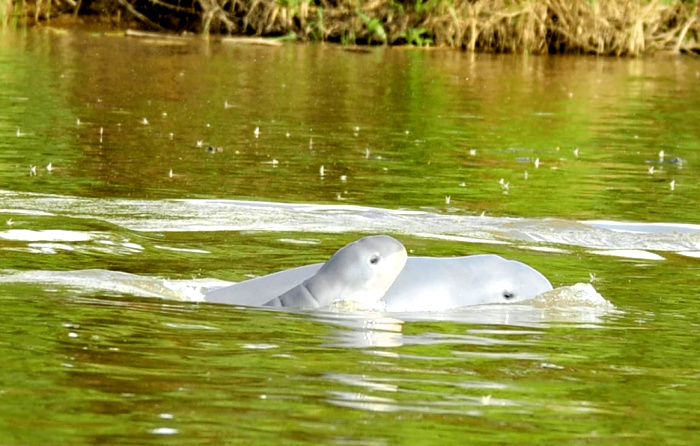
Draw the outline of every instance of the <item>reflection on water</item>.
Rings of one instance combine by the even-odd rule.
[[[426,207],[440,211],[590,219],[603,217],[617,220],[698,222],[688,204],[690,197],[697,196],[697,157],[700,62],[691,59],[662,64],[649,60],[480,56],[449,52],[374,51],[369,54],[353,54],[322,45],[248,48],[221,46],[213,42],[193,42],[185,46],[165,47],[122,38],[80,34],[56,35],[38,32],[26,38],[13,37],[0,47],[0,57],[5,68],[0,103],[1,167],[9,189],[98,196],[252,198],[288,202],[334,202],[415,209]],[[30,71],[37,87],[24,83]],[[664,162],[658,163],[658,152],[665,152]],[[36,175],[30,175],[30,166],[37,166]],[[668,162],[676,157],[686,163]]]
[[[329,45],[289,45],[276,48],[223,46],[206,40],[166,46],[97,33],[59,32],[48,27],[0,37],[0,357],[0,444],[151,443],[168,437],[179,443],[402,444],[463,442],[529,444],[541,442],[687,443],[698,424],[697,288],[700,214],[697,207],[700,128],[700,61],[688,58],[631,60],[581,57],[484,56],[454,52],[375,49],[367,54],[348,53]],[[414,255],[447,256],[494,253],[530,264],[550,278],[556,290],[526,305],[482,307],[432,314],[295,313],[195,303],[202,290],[297,265],[323,261],[338,248],[361,235],[377,231],[396,235]]]

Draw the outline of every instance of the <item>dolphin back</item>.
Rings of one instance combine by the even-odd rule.
[[[214,290],[206,294],[204,298],[206,302],[258,307],[263,306],[274,306],[266,304],[279,296],[283,295],[314,275],[324,264],[318,263],[290,269],[252,279]]]

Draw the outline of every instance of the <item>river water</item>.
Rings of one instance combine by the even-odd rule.
[[[700,284],[700,60],[689,58],[631,59],[473,55],[456,52],[374,48],[365,54],[327,45],[235,46],[220,42],[131,39],[117,33],[44,28],[0,34],[0,401],[0,444],[411,444],[518,443],[694,444],[700,422],[700,319],[697,288]],[[526,262],[544,273],[557,288],[590,282],[598,299],[475,308],[440,314],[293,313],[200,303],[201,290],[298,265],[323,261],[342,245],[369,233],[387,233],[401,240],[412,255],[445,256],[492,253]]]

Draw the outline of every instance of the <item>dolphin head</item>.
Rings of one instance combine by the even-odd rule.
[[[347,245],[336,252],[307,284],[307,286],[316,299],[326,304],[330,304],[337,301],[348,301],[363,306],[377,305],[402,270],[407,260],[407,253],[404,247],[398,240],[386,235],[364,237]]]
[[[522,262],[506,259],[496,255],[473,256],[482,257],[479,272],[475,277],[478,281],[479,292],[475,294],[476,304],[515,303],[530,299],[553,289],[548,279],[538,271]]]
[[[552,289],[550,282],[538,271],[523,263],[506,259],[497,255],[474,255],[459,257],[411,257],[398,278],[385,295],[386,309],[393,312],[441,311],[477,305],[514,303],[529,299]]]

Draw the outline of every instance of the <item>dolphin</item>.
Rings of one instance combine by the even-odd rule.
[[[409,257],[400,273],[384,293],[385,310],[389,312],[409,312],[442,311],[463,307],[477,305],[521,302],[553,289],[548,279],[538,271],[524,263],[489,254],[457,257]],[[282,271],[213,290],[205,294],[204,301],[209,302],[258,307],[263,306],[276,306],[275,298],[284,296],[288,292],[297,297],[302,290],[293,290],[322,271],[327,264],[311,264]],[[333,263],[323,275],[323,284],[336,280],[344,284],[360,276],[359,272],[366,268],[367,260],[361,261],[351,260],[351,255]],[[379,287],[363,286],[363,292],[373,291],[371,299],[380,292]],[[344,247],[353,250],[354,243]]]
[[[275,286],[267,287],[264,280],[254,279],[259,286],[248,289],[256,301],[246,302],[255,306],[280,307],[299,309],[311,309],[327,307],[337,302],[351,302],[362,307],[371,307],[380,301],[404,267],[407,257],[406,249],[397,239],[384,235],[363,237],[341,248],[325,264],[317,264],[318,268],[311,269],[302,277],[286,280]],[[236,299],[230,303],[244,304]],[[210,296],[214,302],[218,300],[215,296]],[[225,297],[227,292],[216,294]],[[235,290],[238,296],[240,290]]]

